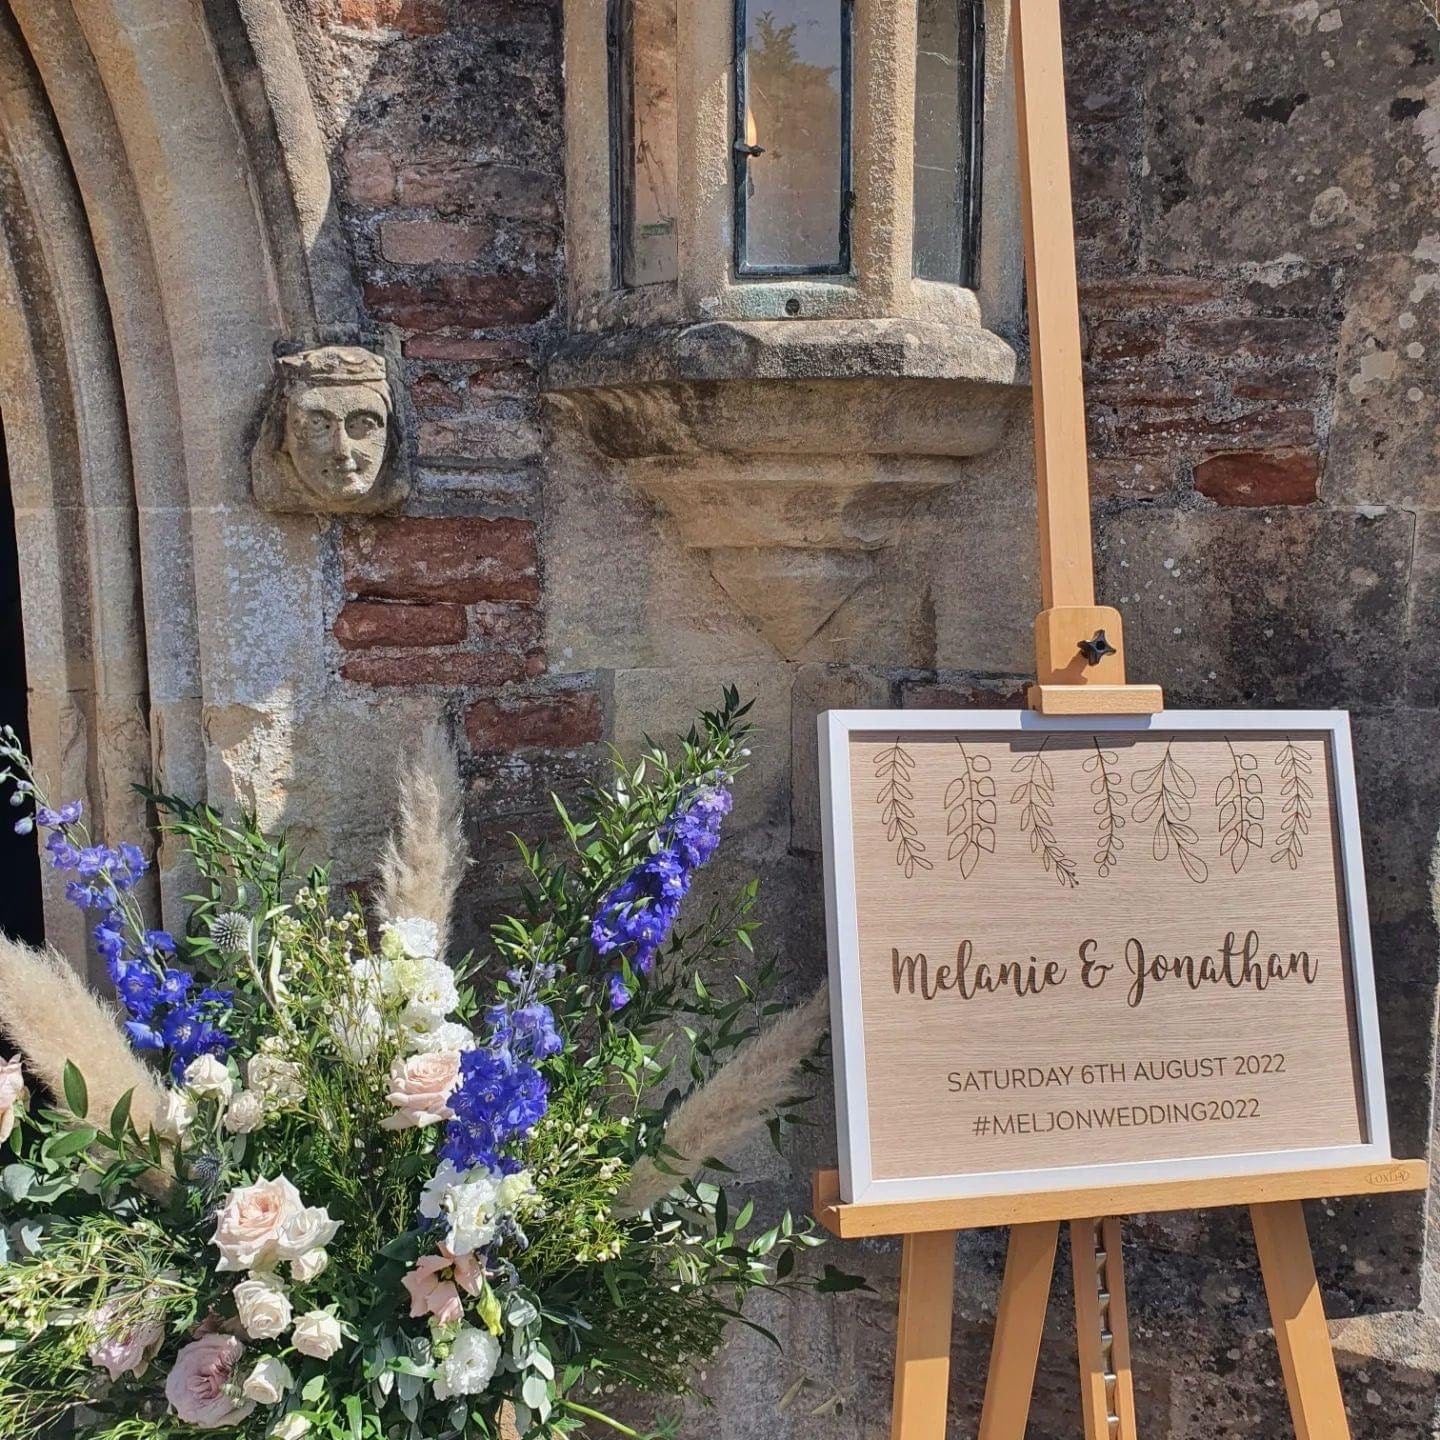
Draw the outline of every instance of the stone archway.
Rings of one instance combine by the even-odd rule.
[[[57,789],[86,796],[100,832],[133,834],[145,817],[135,783],[259,806],[323,763],[305,750],[326,687],[320,525],[260,513],[249,503],[247,446],[278,342],[341,338],[357,319],[347,264],[327,264],[337,245],[324,150],[279,0],[0,0],[0,408],[5,415],[21,560],[33,746]],[[78,918],[47,905],[51,936],[76,952]]]

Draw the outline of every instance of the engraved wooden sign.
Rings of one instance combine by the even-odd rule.
[[[1009,1193],[1120,1180],[1212,1177],[1385,1160],[1389,1153],[1348,721],[1340,712],[1169,712],[1153,717],[1046,718],[1023,712],[875,712],[831,712],[820,717],[828,915],[844,1199],[850,1201]]]

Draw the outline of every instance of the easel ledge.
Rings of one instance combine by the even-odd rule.
[[[1428,1186],[1429,1168],[1425,1160],[1391,1160],[1385,1162],[1246,1176],[1103,1186],[1010,1195],[852,1204],[841,1203],[839,1173],[833,1169],[816,1170],[812,1182],[813,1212],[822,1226],[836,1237],[849,1239],[1086,1219],[1090,1217],[1270,1204],[1286,1201],[1421,1191]]]

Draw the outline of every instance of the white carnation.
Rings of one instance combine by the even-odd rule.
[[[475,1048],[476,1040],[474,1035],[464,1024],[443,1020],[436,1024],[430,1015],[404,1018],[400,1028],[401,1038],[407,1055],[441,1051],[463,1052]]]
[[[397,959],[403,954],[421,958],[434,958],[438,953],[438,928],[434,921],[416,917],[395,919],[382,927],[380,941],[381,953],[388,959]]]
[[[266,1117],[265,1104],[260,1094],[252,1090],[242,1090],[232,1097],[223,1115],[222,1123],[225,1130],[233,1134],[249,1134],[260,1128]]]
[[[265,1405],[276,1405],[294,1384],[293,1374],[282,1360],[273,1356],[264,1356],[256,1363],[242,1386],[243,1397]]]
[[[292,1317],[292,1307],[284,1287],[271,1275],[262,1274],[243,1281],[236,1286],[233,1293],[239,1322],[248,1337],[253,1340],[265,1340],[277,1338],[289,1327]]]
[[[340,1223],[330,1218],[326,1207],[303,1207],[288,1217],[280,1229],[277,1247],[278,1258],[293,1261],[308,1253],[323,1249],[335,1235]]]
[[[483,1391],[495,1373],[500,1355],[500,1342],[486,1331],[465,1326],[458,1333],[445,1360],[439,1365],[433,1386],[435,1397],[443,1400],[458,1395],[473,1395]]]
[[[340,1347],[342,1340],[341,1328],[337,1319],[327,1311],[315,1310],[300,1317],[295,1323],[292,1335],[292,1344],[297,1351],[313,1358],[328,1360]]]
[[[234,1091],[234,1081],[225,1063],[214,1055],[205,1054],[193,1059],[183,1072],[183,1085],[196,1096],[227,1101]]]

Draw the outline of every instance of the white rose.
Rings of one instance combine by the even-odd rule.
[[[196,1104],[194,1098],[181,1091],[166,1091],[165,1098],[152,1123],[155,1131],[161,1138],[177,1143],[195,1120]]]
[[[303,1077],[299,1067],[295,1062],[276,1055],[263,1052],[250,1057],[246,1066],[246,1076],[249,1088],[259,1093],[268,1104],[276,1108],[289,1104],[299,1103],[305,1096]]]
[[[234,1081],[225,1063],[215,1056],[206,1054],[193,1059],[183,1072],[183,1085],[196,1096],[227,1101],[234,1091]]]
[[[484,1390],[494,1375],[500,1355],[499,1340],[485,1331],[465,1326],[457,1335],[445,1360],[439,1365],[433,1386],[435,1396],[442,1400],[457,1395],[473,1395]]]
[[[278,1258],[293,1261],[310,1252],[323,1249],[335,1235],[339,1227],[339,1222],[332,1220],[326,1207],[303,1207],[288,1218],[280,1230],[277,1249]]]
[[[380,949],[387,959],[398,959],[402,953],[421,958],[434,958],[438,953],[438,928],[433,920],[418,918],[400,918],[382,926]]]
[[[222,1122],[226,1131],[233,1134],[249,1134],[260,1128],[265,1121],[265,1106],[261,1095],[252,1090],[242,1090],[232,1097],[224,1113]]]
[[[269,1440],[300,1440],[312,1429],[312,1422],[302,1414],[296,1411],[283,1416],[268,1432]]]
[[[306,1283],[315,1279],[325,1271],[329,1263],[329,1255],[325,1249],[315,1249],[298,1256],[290,1262],[290,1273],[295,1283]]]
[[[327,1360],[336,1353],[342,1342],[342,1334],[339,1322],[333,1315],[325,1311],[315,1310],[300,1317],[295,1323],[292,1335],[292,1345],[299,1352],[316,1359]]]
[[[291,1325],[292,1307],[288,1296],[282,1285],[271,1275],[261,1275],[244,1281],[236,1286],[233,1293],[240,1325],[251,1340],[265,1340],[277,1338]]]
[[[243,1384],[242,1393],[246,1398],[265,1405],[275,1405],[281,1401],[294,1382],[293,1374],[280,1358],[272,1356],[266,1356],[258,1361]]]

